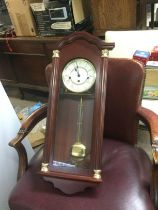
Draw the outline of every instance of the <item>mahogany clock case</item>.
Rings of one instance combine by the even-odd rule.
[[[43,162],[44,167],[41,171],[40,174],[45,177],[53,177],[63,179],[100,183],[101,181],[101,176],[96,176],[94,172],[95,170],[100,173],[101,169],[101,150],[102,146],[104,114],[106,93],[106,72],[108,64],[108,60],[106,56],[103,56],[103,50],[108,49],[112,49],[114,45],[105,43],[105,42],[85,32],[76,32],[66,37],[59,43],[57,48],[53,55],[52,64],[47,66],[47,71],[52,73],[47,79],[50,80],[49,99],[46,136],[44,149]],[[95,83],[91,88],[86,91],[77,92],[73,92],[65,88],[62,79],[62,74],[63,70],[68,63],[75,59],[83,59],[89,62],[94,66],[96,73],[96,78]],[[78,123],[82,122],[82,142],[79,142],[79,147],[75,143],[77,136],[81,136],[78,132]],[[74,149],[75,152],[71,151]]]

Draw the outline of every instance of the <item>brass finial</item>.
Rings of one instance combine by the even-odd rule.
[[[59,57],[59,52],[61,51],[57,50],[53,50],[53,54],[52,57]]]
[[[101,170],[94,170],[94,176],[92,176],[96,179],[101,179]]]
[[[102,56],[100,57],[109,57],[109,53],[108,49],[104,49],[103,51],[102,49]]]
[[[42,163],[41,170],[43,172],[48,172],[48,165],[50,164],[46,163]]]

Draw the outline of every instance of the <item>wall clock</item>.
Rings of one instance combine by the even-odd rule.
[[[57,49],[53,51],[52,65],[48,65],[48,69],[52,72],[50,79],[49,98],[48,108],[47,125],[44,149],[43,160],[40,173],[46,181],[52,182],[56,188],[58,188],[65,193],[70,194],[83,190],[87,187],[96,185],[102,182],[101,173],[101,156],[103,136],[104,118],[106,95],[106,85],[108,60],[107,56],[108,50],[112,49],[114,45],[109,43],[108,44],[92,35],[86,32],[75,32],[59,42]]]

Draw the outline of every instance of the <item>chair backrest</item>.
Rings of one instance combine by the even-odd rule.
[[[107,137],[116,139],[130,143],[135,145],[136,141],[138,124],[137,113],[136,115],[137,110],[140,105],[141,101],[142,90],[144,82],[145,75],[143,66],[139,63],[129,59],[121,59],[109,58],[108,72],[107,81],[107,88],[106,109],[105,114],[104,131],[104,135]]]
[[[133,60],[129,59],[109,58],[108,70],[107,79],[107,92],[105,116],[104,129],[104,137],[112,138],[127,142],[131,144],[135,144],[136,142],[138,123],[136,112],[141,102],[141,98],[142,90],[144,82],[145,75],[143,66],[139,63]],[[52,69],[52,64],[49,64],[46,68],[46,77],[49,85],[50,76]]]

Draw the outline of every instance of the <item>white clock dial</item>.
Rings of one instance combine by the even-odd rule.
[[[76,58],[78,59],[74,59],[67,63],[67,64],[64,68],[63,72],[62,73],[62,79],[64,84],[67,89],[73,92],[82,92],[86,91],[91,88],[94,84],[96,79],[96,71],[94,65],[89,61],[85,59],[81,58]]]

